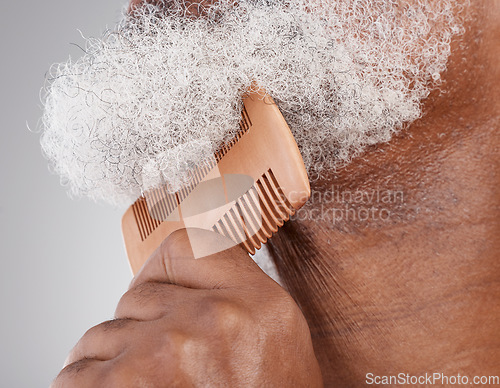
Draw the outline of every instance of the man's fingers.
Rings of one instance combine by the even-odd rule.
[[[125,349],[128,342],[128,338],[132,338],[138,322],[127,319],[118,319],[102,323],[88,330],[71,351],[66,361],[65,366],[72,364],[86,358],[96,359],[101,361],[110,360],[118,356]]]
[[[122,319],[131,319],[145,321],[159,319],[166,316],[175,311],[184,309],[188,306],[196,305],[196,301],[206,293],[206,290],[192,289],[180,287],[172,284],[151,282],[145,282],[136,285],[125,293],[120,300],[116,309],[115,318]]]
[[[68,387],[89,388],[103,387],[106,375],[109,373],[109,365],[108,363],[113,361],[103,361],[91,358],[86,358],[68,365],[60,372],[55,381],[51,384],[50,388],[64,388]]]
[[[191,288],[205,289],[228,288],[242,288],[254,285],[256,283],[261,286],[267,284],[275,284],[272,280],[265,275],[242,248],[234,245],[233,241],[217,233],[201,229],[190,228],[176,231],[168,237],[146,262],[132,282],[130,287],[147,282],[156,282],[169,283]]]

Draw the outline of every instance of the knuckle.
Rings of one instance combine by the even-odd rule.
[[[75,345],[70,354],[70,358],[73,358],[86,349],[89,345],[93,343],[97,337],[101,336],[103,332],[103,326],[102,322],[101,324],[95,326],[87,330],[84,334]]]
[[[118,303],[115,314],[118,317],[125,316],[135,309],[138,306],[144,305],[149,300],[157,296],[158,292],[158,284],[150,282],[146,282],[137,285],[129,290],[124,294],[123,294]]]
[[[70,353],[67,360],[68,364],[78,361],[84,358],[92,358],[98,353],[102,353],[106,342],[107,334],[112,331],[117,331],[123,328],[129,324],[131,320],[125,319],[114,319],[102,323],[87,330],[77,343]]]
[[[122,296],[119,301],[115,310],[115,317],[122,317],[128,315],[128,312],[131,306],[135,305],[135,298],[131,289],[124,294]]]
[[[181,369],[182,360],[195,356],[198,352],[198,341],[184,330],[177,328],[172,328],[165,331],[156,337],[154,341],[148,349],[148,353],[152,355],[150,358],[148,355],[148,365],[156,369],[160,369],[167,364],[170,371],[176,371]]]
[[[164,334],[163,345],[163,350],[164,350],[163,354],[182,354],[186,348],[189,342],[189,337],[186,333],[181,330],[170,329]]]
[[[124,353],[123,357],[113,362],[113,367],[108,369],[107,373],[104,380],[106,388],[151,387],[178,386],[175,383],[181,374],[183,360],[187,358],[186,356],[188,349],[193,348],[196,352],[196,346],[190,346],[191,338],[186,332],[180,329],[158,329],[146,334],[139,343],[135,343],[134,348]]]
[[[101,362],[100,360],[92,358],[83,358],[65,366],[60,372],[49,388],[54,388],[72,386],[77,386],[77,381],[88,381],[93,380],[96,374],[96,370],[92,367]]]
[[[105,335],[107,331],[108,332],[112,332],[117,331],[123,329],[133,322],[131,321],[133,320],[126,318],[121,318],[117,319],[114,319],[103,322],[90,330],[95,329],[96,334],[101,334]]]
[[[240,330],[252,319],[248,311],[243,305],[245,304],[222,297],[217,297],[211,296],[203,299],[200,303],[200,311],[202,314],[204,323],[208,323],[211,327],[216,329],[220,332],[231,332],[236,330]]]
[[[173,232],[168,236],[164,239],[160,245],[160,249],[162,253],[169,253],[170,247],[179,245],[186,250],[190,249],[188,231],[185,229],[180,229]]]
[[[108,369],[104,376],[100,376],[100,386],[108,388],[122,388],[155,387],[188,386],[179,384],[182,380],[180,370],[177,366],[175,359],[166,360],[163,356],[159,357],[156,353],[152,356],[148,357],[134,357],[134,359],[127,358],[121,362],[117,362],[113,367]]]

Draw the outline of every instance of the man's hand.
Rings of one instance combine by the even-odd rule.
[[[260,269],[240,247],[233,247],[212,255],[197,259],[193,257],[190,240],[196,243],[198,249],[219,247],[224,250],[227,239],[215,233],[197,229],[190,229],[178,231],[167,238],[145,264],[117,305],[116,320],[105,322],[89,330],[70,353],[65,367],[54,382],[52,387],[168,387],[172,386],[285,387],[311,387],[322,386],[321,374],[314,354],[308,327],[304,317],[292,298]]]

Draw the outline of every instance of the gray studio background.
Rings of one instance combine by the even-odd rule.
[[[71,200],[59,183],[58,177],[51,175],[41,154],[39,144],[39,134],[29,133],[27,123],[34,129],[41,114],[39,95],[46,71],[52,63],[65,60],[69,55],[80,56],[82,51],[69,43],[83,43],[77,28],[86,35],[99,36],[106,26],[112,27],[119,19],[124,0],[51,0],[39,1],[2,1],[1,24],[1,64],[0,201],[0,251],[1,259],[0,282],[0,387],[12,388],[25,387],[47,387],[60,369],[69,350],[88,328],[112,317],[115,306],[131,278],[122,242],[120,227],[121,210],[95,204],[85,199]]]
[[[86,36],[100,37],[107,27],[112,28],[120,18],[127,0],[48,0],[42,1],[28,0],[3,2],[0,20],[1,57],[0,204],[0,380],[0,388],[48,387],[60,370],[69,351],[88,328],[113,318],[115,306],[127,288],[132,276],[126,257],[121,234],[121,217],[125,209],[114,209],[109,206],[96,204],[86,199],[70,199],[56,176],[49,173],[47,161],[43,158],[39,143],[40,134],[27,129],[36,130],[42,111],[40,91],[44,83],[46,72],[53,63],[65,61],[70,55],[74,58],[81,57],[82,51],[74,44],[85,45],[78,29]],[[277,280],[276,269],[268,257],[264,246],[254,258],[267,273]]]

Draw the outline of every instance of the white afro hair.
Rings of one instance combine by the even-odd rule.
[[[311,176],[347,162],[367,145],[388,141],[395,132],[420,116],[422,100],[437,83],[449,57],[451,37],[461,32],[461,24],[456,15],[454,1],[320,0],[240,0],[232,4],[217,2],[206,9],[202,17],[187,17],[184,6],[173,2],[141,5],[125,16],[116,28],[99,39],[88,39],[84,57],[53,66],[44,99],[42,147],[56,172],[69,182],[71,193],[117,204],[130,204],[145,190],[165,181],[177,188],[186,181],[187,171],[205,161],[238,130],[242,95],[255,84],[265,89],[277,102],[295,137]]]

